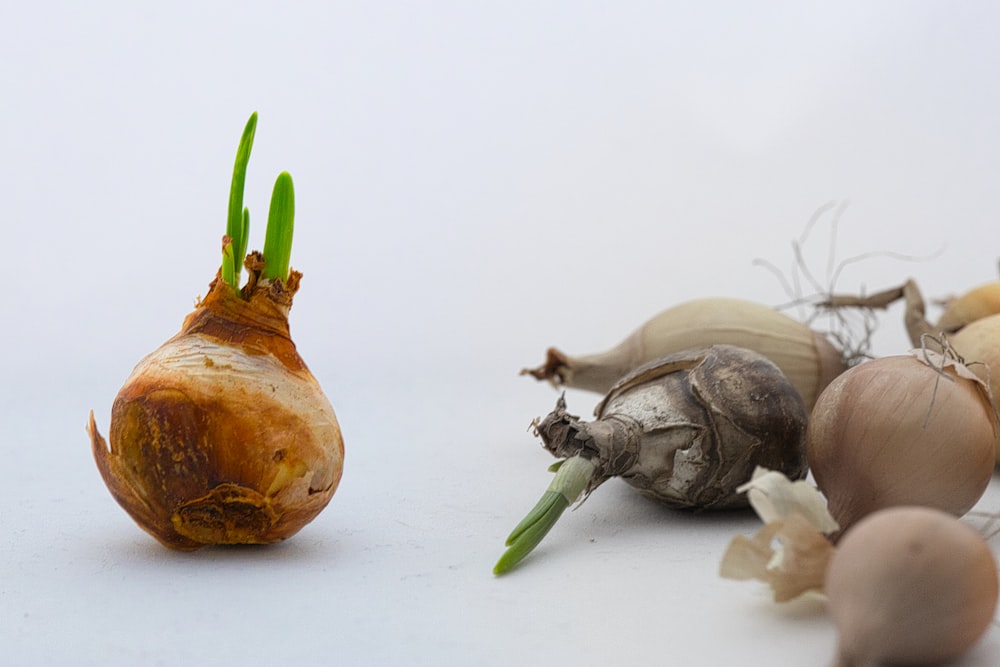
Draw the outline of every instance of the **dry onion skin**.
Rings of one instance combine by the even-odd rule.
[[[836,296],[819,305],[829,308],[845,307],[884,308],[901,299],[905,302],[904,323],[911,343],[915,348],[924,346],[926,337],[938,338],[956,333],[977,321],[1000,313],[1000,281],[992,281],[978,286],[959,296],[943,300],[944,310],[935,324],[927,320],[925,299],[916,282],[911,279],[899,287],[890,289],[868,296]]]
[[[841,297],[825,305],[833,307],[839,305],[883,308],[900,299],[905,301],[904,321],[909,338],[914,347],[928,346],[938,351],[948,347],[989,387],[994,407],[1000,410],[1000,281],[993,281],[980,285],[957,297],[946,300],[944,310],[936,323],[927,320],[925,300],[917,284],[911,279],[901,286],[869,297]],[[995,443],[995,462],[1000,466],[1000,436]]]
[[[1000,313],[1000,281],[992,281],[976,287],[956,298],[948,300],[935,328],[940,332],[955,332],[976,321],[994,314]]]
[[[989,484],[995,463],[994,445],[1000,426],[985,384],[958,360],[924,348],[913,353],[871,360],[854,367],[835,379],[821,394],[811,414],[806,439],[809,466],[819,488],[828,499],[830,512],[843,531],[866,515],[883,508],[899,505],[917,505],[937,508],[961,516],[975,505]]]
[[[746,493],[752,507],[765,524],[753,537],[735,536],[727,547],[720,564],[720,575],[724,578],[740,580],[756,579],[769,584],[776,602],[785,602],[810,593],[822,593],[826,571],[835,546],[827,536],[839,531],[839,526],[829,513],[826,500],[815,486],[804,480],[791,481],[780,472],[757,468],[751,479],[736,490]]]
[[[612,349],[602,353],[575,357],[567,355],[556,348],[549,348],[543,365],[534,369],[524,369],[521,373],[568,387],[605,393],[622,377],[641,365],[673,353],[718,344],[733,345],[758,352],[775,363],[800,393],[807,409],[811,408],[817,396],[828,383],[847,368],[844,356],[826,337],[800,322],[772,308],[743,300],[723,298],[707,298],[687,302],[666,310],[652,318]]]
[[[243,204],[243,185],[258,116],[251,115],[238,149],[230,198],[229,223],[223,242],[223,265],[205,297],[185,319],[181,331],[137,364],[113,403],[108,445],[99,432],[91,411],[88,429],[97,466],[113,497],[141,527],[170,549],[193,550],[207,545],[271,543],[289,538],[317,516],[328,505],[342,476],[343,440],[334,410],[290,338],[288,315],[302,275],[288,268],[294,211],[292,180],[286,171],[278,177],[271,202],[264,251],[245,256],[249,215]],[[248,269],[248,281],[240,288],[241,263]]]
[[[830,613],[839,633],[835,667],[876,667],[887,664],[909,667],[937,664],[956,659],[974,645],[989,627],[995,613],[998,596],[998,575],[993,553],[982,537],[972,528],[946,512],[925,507],[896,507],[873,513],[848,530],[835,549],[826,574],[824,587]]]
[[[926,320],[924,299],[914,280],[910,280],[900,289],[906,305],[905,320],[911,341],[914,346],[920,345],[921,336],[928,333],[933,335],[950,334],[957,332],[971,323],[989,316],[1000,313],[1000,281],[992,281],[978,286],[957,297],[945,300],[944,309],[937,322],[932,325]]]
[[[595,409],[596,421],[584,422],[567,412],[565,401],[560,397],[555,410],[534,426],[546,450],[562,460],[554,466],[556,475],[542,499],[507,538],[507,550],[494,567],[496,575],[509,571],[537,546],[568,506],[612,477],[619,477],[648,497],[679,509],[726,509],[747,506],[746,496],[737,490],[758,465],[783,472],[794,479],[807,474],[803,442],[807,414],[800,395],[776,365],[757,352],[727,345],[716,345],[709,348],[684,351],[643,366],[620,380]]]

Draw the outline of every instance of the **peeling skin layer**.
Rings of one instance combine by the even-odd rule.
[[[619,476],[648,496],[676,507],[725,509],[747,505],[746,496],[735,490],[750,478],[757,465],[783,472],[793,480],[806,474],[804,438],[807,415],[800,396],[774,364],[754,352],[720,344],[706,350],[681,352],[640,368],[620,381],[596,409],[597,421],[583,422],[566,412],[564,401],[536,427],[547,449],[559,457],[579,455],[593,461],[598,469],[587,492],[612,476]]]
[[[335,412],[289,338],[286,314],[292,297],[286,290],[287,305],[273,299],[268,286],[259,286],[246,302],[227,286],[216,280],[210,293],[186,319],[181,332],[138,363],[113,404],[109,448],[91,416],[89,428],[96,463],[113,496],[143,528],[169,547],[191,550],[207,544],[263,543],[286,539],[310,521],[326,506],[340,481],[344,446]]]

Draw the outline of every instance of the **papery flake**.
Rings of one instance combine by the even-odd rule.
[[[723,557],[720,570],[721,577],[740,580],[756,579],[766,583],[771,587],[775,602],[785,602],[810,592],[822,593],[827,565],[834,551],[834,545],[801,514],[794,512],[785,518],[772,521],[764,525],[752,539],[741,535],[734,537]]]
[[[960,377],[976,382],[982,385],[987,384],[973,372],[961,361],[953,357],[928,348],[921,349],[912,349],[909,353],[923,363],[933,368],[940,369],[950,368]]]
[[[798,514],[819,532],[829,534],[839,530],[839,526],[827,509],[827,500],[815,486],[803,480],[791,481],[782,473],[757,466],[750,481],[737,488],[738,492],[747,492],[751,506],[765,524],[785,519],[793,514]]]

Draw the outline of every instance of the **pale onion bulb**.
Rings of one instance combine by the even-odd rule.
[[[829,610],[839,636],[835,667],[874,667],[889,664],[905,667],[938,664],[958,658],[980,638],[993,619],[998,599],[998,576],[993,553],[982,537],[972,528],[941,510],[918,507],[896,507],[873,513],[848,530],[834,552],[827,571],[825,585]]]
[[[985,385],[961,363],[929,350],[916,350],[912,354],[881,358],[860,364],[835,379],[821,394],[808,423],[806,442],[809,465],[819,488],[828,499],[830,512],[844,530],[864,516],[876,510],[896,505],[923,505],[962,515],[974,506],[990,482],[994,464],[994,443],[1000,427]]]

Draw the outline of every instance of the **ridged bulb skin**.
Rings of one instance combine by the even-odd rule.
[[[994,555],[986,542],[975,530],[946,512],[924,507],[898,507],[875,512],[859,522],[845,534],[837,546],[827,570],[824,587],[830,614],[839,634],[835,667],[876,667],[889,664],[907,667],[944,664],[958,658],[976,643],[993,621],[998,599],[998,577]]]
[[[558,457],[583,456],[597,465],[589,490],[616,475],[646,496],[679,509],[727,509],[747,506],[747,496],[735,489],[750,479],[757,465],[784,472],[791,479],[803,478],[807,472],[804,445],[807,414],[800,396],[777,366],[760,354],[734,346],[718,345],[703,350],[688,350],[638,368],[615,385],[595,410],[596,421],[583,422],[566,412],[562,400],[556,410],[536,426],[546,448]]]
[[[915,505],[932,507],[960,516],[976,505],[990,482],[994,466],[998,421],[984,387],[963,365],[954,364],[936,368],[918,358],[919,353],[880,358],[857,365],[834,380],[820,396],[812,412],[807,429],[806,444],[809,466],[819,488],[827,498],[829,510],[843,531],[869,513],[892,506]]]
[[[994,407],[1000,412],[1000,314],[993,314],[973,321],[948,338],[955,352],[967,360],[968,368],[989,385]],[[995,442],[995,463],[1000,466],[1000,436]]]
[[[264,544],[287,539],[316,517],[331,500],[342,474],[344,446],[335,411],[290,339],[287,316],[300,276],[294,271],[287,283],[255,283],[248,298],[240,296],[219,279],[185,321],[180,332],[138,363],[113,402],[108,444],[98,431],[92,413],[88,428],[97,465],[112,495],[140,526],[166,546],[184,551],[220,544]]]
[[[615,347],[604,353],[574,357],[553,348],[548,349],[546,362],[540,367],[522,372],[569,387],[605,393],[620,379],[637,367],[665,356],[686,350],[720,344],[731,345],[755,351],[776,364],[799,392],[809,410],[822,389],[846,368],[844,357],[824,336],[802,323],[770,307],[738,299],[708,298],[683,303],[662,312],[647,322]]]

